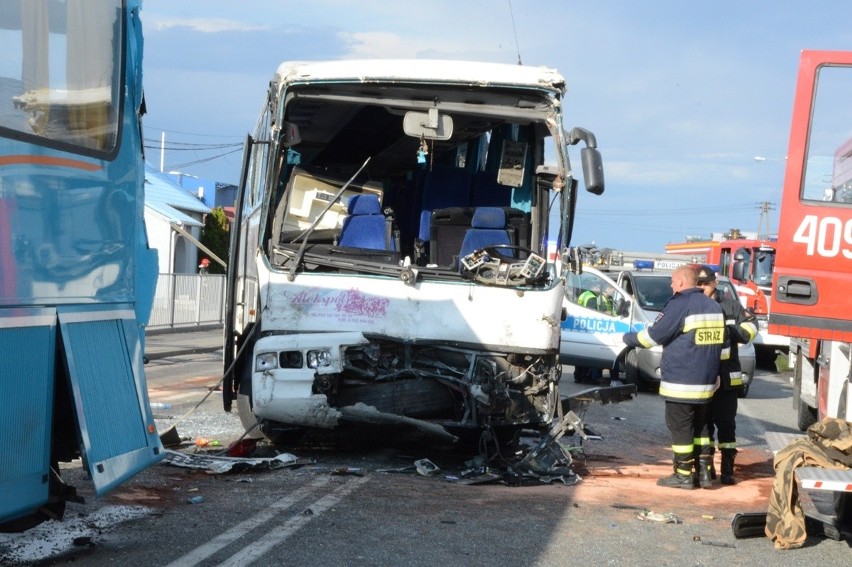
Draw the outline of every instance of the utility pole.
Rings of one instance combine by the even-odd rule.
[[[164,169],[164,164],[165,142],[165,133],[163,130],[161,133],[161,151],[160,168],[160,172],[162,173]]]
[[[767,239],[771,236],[770,223],[770,217],[769,212],[775,209],[774,203],[766,201],[759,204],[760,212],[761,210],[757,234],[758,239]],[[765,232],[761,232],[765,221],[766,228]]]

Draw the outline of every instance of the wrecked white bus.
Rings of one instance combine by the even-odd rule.
[[[247,140],[232,235],[226,304],[224,405],[229,412],[234,400],[243,422],[274,441],[310,428],[334,429],[358,422],[410,427],[448,439],[476,439],[485,432],[504,441],[523,428],[545,430],[559,413],[559,347],[564,289],[561,258],[546,262],[548,237],[563,250],[569,243],[578,185],[568,157],[568,147],[582,141],[581,162],[587,191],[603,193],[603,169],[593,134],[581,128],[563,129],[564,78],[553,69],[488,63],[412,60],[283,63],[274,74],[256,128]]]

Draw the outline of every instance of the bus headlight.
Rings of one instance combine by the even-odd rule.
[[[261,372],[278,368],[278,354],[273,352],[264,353],[258,354],[256,358],[255,369],[256,372]]]
[[[309,350],[307,353],[307,364],[309,368],[316,368],[328,366],[330,365],[331,357],[330,350],[326,349],[322,349],[320,350]]]

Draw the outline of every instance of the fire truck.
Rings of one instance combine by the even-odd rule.
[[[791,337],[791,356],[795,361],[793,404],[798,413],[798,425],[803,431],[816,420],[829,417],[852,421],[852,399],[850,353],[852,346],[852,301],[848,292],[852,281],[852,123],[847,112],[849,97],[852,93],[852,52],[802,51],[780,213],[780,227],[776,249],[777,254],[773,279],[773,303],[769,321],[769,332]],[[803,488],[820,488],[835,491],[835,508],[838,518],[848,521],[852,516],[852,472],[808,468],[796,473]]]

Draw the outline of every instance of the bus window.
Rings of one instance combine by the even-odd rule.
[[[42,2],[22,2],[15,0],[0,0],[4,23],[0,33],[0,42],[4,47],[4,56],[0,63],[0,127],[43,139],[37,143],[50,144],[56,142],[78,147],[75,151],[111,152],[116,144],[119,123],[120,69],[120,40],[103,41],[104,36],[116,38],[121,32],[120,15],[121,0],[107,0],[103,3],[93,3],[82,10],[57,0]]]

